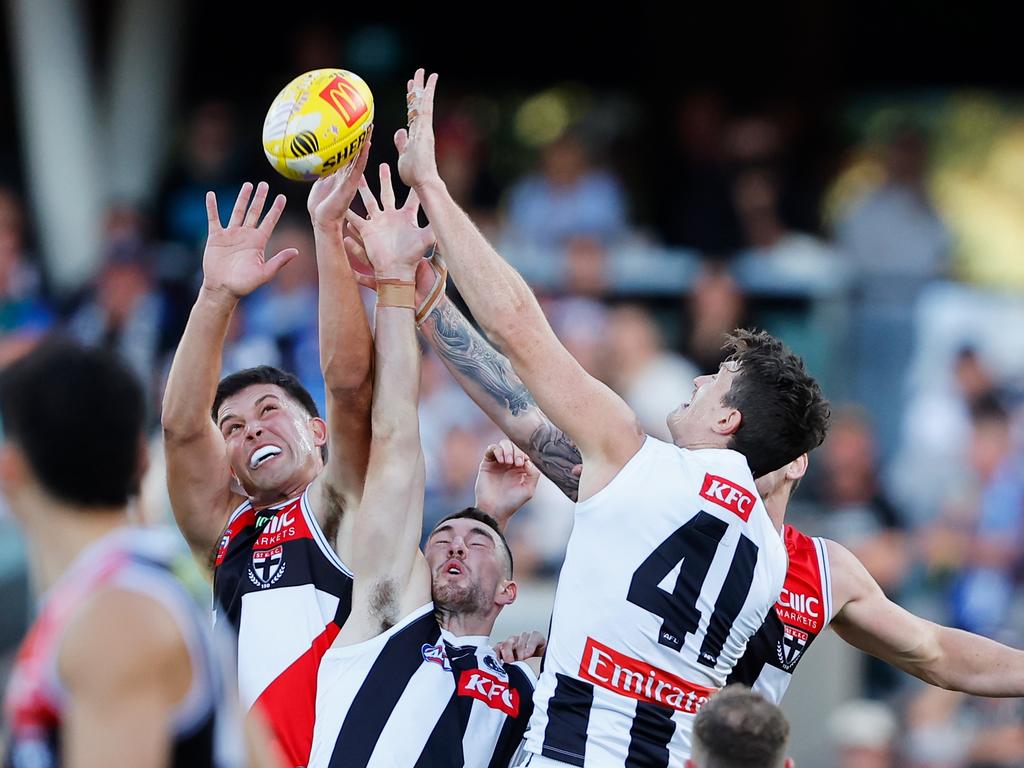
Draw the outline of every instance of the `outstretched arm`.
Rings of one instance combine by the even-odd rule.
[[[317,181],[312,187],[307,203],[315,237],[319,290],[318,308],[320,361],[325,384],[328,431],[328,458],[324,469],[311,486],[311,499],[314,512],[344,562],[350,561],[353,514],[344,514],[357,509],[362,492],[370,445],[370,414],[372,389],[373,342],[360,294],[345,252],[343,230],[345,218],[363,175],[370,145],[368,140],[355,160],[342,171]],[[335,526],[339,526],[339,535],[333,536]]]
[[[528,285],[517,272],[500,257],[449,194],[436,169],[432,124],[433,98],[437,78],[434,74],[424,83],[424,72],[418,70],[408,89],[410,131],[399,131],[395,138],[400,157],[399,170],[403,180],[419,194],[459,290],[487,334],[507,356],[545,414],[577,444],[586,462],[579,495],[585,498],[603,487],[642,445],[644,437],[635,416],[624,401],[603,384],[589,375],[558,341]]]
[[[420,359],[415,327],[414,277],[422,249],[404,249],[394,236],[399,230],[387,224],[392,217],[415,217],[418,206],[413,195],[404,208],[396,210],[387,165],[381,167],[381,208],[367,191],[365,195],[370,220],[352,224],[358,228],[379,284],[386,286],[379,297],[376,311],[374,389],[372,412],[372,440],[363,501],[355,521],[350,561],[354,574],[352,613],[339,636],[339,643],[354,644],[373,637],[430,599],[430,575],[418,545],[421,534],[425,470],[418,425]]]
[[[210,232],[203,258],[203,283],[173,360],[165,392],[161,416],[167,467],[168,489],[175,517],[183,534],[199,560],[205,562],[225,524],[232,507],[242,499],[231,492],[231,476],[224,439],[213,422],[210,412],[220,376],[223,346],[233,311],[240,298],[266,283],[298,252],[289,248],[266,260],[264,249],[285,205],[284,195],[278,195],[264,219],[259,222],[268,193],[268,184],[261,182],[255,189],[247,181],[241,188],[226,229],[221,227],[215,195],[208,191],[206,199]]]
[[[888,599],[877,583],[852,553],[837,543],[828,540],[827,547],[833,582],[833,599],[840,607],[831,625],[845,641],[869,654],[873,655],[932,685],[980,696],[997,697],[1024,697],[1024,652],[971,633],[942,626],[915,616]]]

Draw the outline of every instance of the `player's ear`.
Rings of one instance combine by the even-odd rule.
[[[503,607],[512,604],[515,600],[517,596],[517,585],[515,581],[511,580],[503,580],[499,586],[494,602]]]
[[[784,768],[795,768],[795,763],[792,758],[787,758],[784,764]]]
[[[737,432],[740,427],[742,420],[742,415],[738,409],[732,408],[727,408],[720,416],[713,428],[716,433],[723,436],[730,436]]]
[[[30,471],[23,453],[12,443],[8,441],[0,444],[0,490],[8,497],[14,496],[17,490],[23,486],[30,476]]]
[[[804,477],[807,471],[809,463],[808,454],[804,453],[789,464],[786,468],[786,480],[798,480]]]
[[[308,420],[313,433],[315,446],[319,448],[327,443],[328,433],[326,422],[322,418],[315,417]]]

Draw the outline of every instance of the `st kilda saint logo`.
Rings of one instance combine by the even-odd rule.
[[[277,582],[283,575],[285,571],[285,564],[283,558],[283,546],[278,546],[271,549],[261,550],[253,550],[252,559],[248,574],[250,580],[254,585],[263,589],[268,588]]]
[[[806,647],[809,639],[808,633],[788,625],[784,625],[784,636],[777,644],[777,654],[783,669],[789,671],[794,668]]]

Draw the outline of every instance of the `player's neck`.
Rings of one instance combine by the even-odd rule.
[[[458,637],[475,636],[489,637],[496,618],[496,614],[463,613],[448,611],[442,608],[437,608],[436,612],[441,628]]]
[[[33,514],[26,516],[25,529],[31,556],[33,575],[38,591],[43,592],[52,586],[87,547],[115,530],[129,523],[127,507],[84,508],[40,500],[40,504]]]
[[[784,526],[784,520],[788,504],[789,492],[784,492],[780,490],[768,497],[763,499],[764,505],[770,519],[777,531],[781,532]]]
[[[315,478],[319,470],[304,472],[288,484],[275,489],[259,490],[247,494],[252,506],[256,511],[284,503],[301,495]]]

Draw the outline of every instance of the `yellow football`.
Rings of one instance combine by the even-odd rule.
[[[354,73],[339,69],[321,69],[305,73],[292,80],[275,98],[266,116],[263,131],[263,145],[266,156],[275,169],[287,178],[295,180],[311,180],[328,175],[352,161],[365,142],[374,114],[373,96],[367,84]]]

